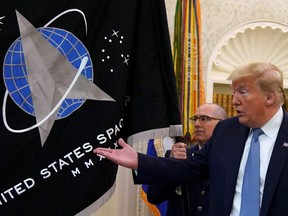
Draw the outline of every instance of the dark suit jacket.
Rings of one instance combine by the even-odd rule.
[[[209,214],[217,216],[229,216],[232,208],[233,201],[237,177],[244,146],[249,132],[249,128],[239,123],[238,117],[234,117],[219,122],[214,130],[212,137],[198,153],[188,160],[175,160],[168,158],[152,158],[143,154],[138,154],[139,162],[137,176],[133,175],[135,183],[145,183],[149,184],[165,182],[182,185],[184,183],[189,184],[210,178],[210,197]],[[288,156],[288,116],[284,112],[284,117],[274,146],[266,175],[262,204],[260,216],[287,216],[288,212],[288,164],[287,160]]]
[[[208,216],[209,192],[209,181],[204,181],[202,182],[185,187],[185,186],[180,187],[180,186],[162,184],[156,185],[149,185],[147,193],[147,198],[150,203],[155,204],[159,204],[167,200],[168,200],[166,216],[184,216],[184,212],[183,201],[187,203],[187,197],[183,197],[185,189],[188,197],[190,210],[190,216]],[[198,145],[187,149],[187,158],[192,157],[192,154],[200,150],[199,149]],[[167,151],[164,157],[169,157],[171,151]],[[176,193],[176,190],[180,190],[178,189],[181,188],[182,194]]]

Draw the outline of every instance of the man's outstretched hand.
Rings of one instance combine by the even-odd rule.
[[[93,150],[94,153],[98,155],[104,156],[106,158],[119,165],[132,169],[137,170],[138,166],[138,155],[136,151],[121,138],[118,140],[118,144],[123,148],[121,149],[117,149],[101,148],[99,147]]]

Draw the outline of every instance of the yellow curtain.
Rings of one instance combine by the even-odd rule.
[[[232,104],[233,95],[231,94],[214,93],[213,96],[213,103],[215,103],[223,107],[226,112],[227,112],[228,117],[236,116],[237,114],[235,110],[235,108]]]

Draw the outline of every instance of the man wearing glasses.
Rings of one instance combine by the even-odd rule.
[[[147,194],[148,201],[153,204],[159,204],[167,200],[168,200],[167,211],[166,216],[182,216],[186,215],[193,216],[208,216],[209,198],[209,181],[204,181],[190,186],[153,185],[149,186]],[[227,118],[227,114],[223,108],[216,104],[208,103],[198,107],[194,115],[190,119],[194,125],[194,132],[193,134],[196,146],[189,148],[188,149],[185,143],[179,142],[173,145],[171,151],[166,151],[165,157],[168,157],[178,159],[187,159],[187,157],[192,157],[193,154],[203,147],[212,134],[215,127],[220,120]]]

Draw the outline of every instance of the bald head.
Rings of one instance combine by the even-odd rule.
[[[197,111],[202,111],[206,113],[207,113],[208,116],[221,119],[222,120],[227,118],[227,114],[225,110],[220,106],[217,104],[211,103],[208,103],[204,104],[198,107],[195,113],[196,115]]]
[[[208,140],[211,136],[215,127],[218,123],[219,121],[227,118],[227,115],[224,109],[220,106],[216,104],[211,103],[207,103],[198,107],[196,111],[192,120],[194,123],[194,139],[198,142],[200,146],[203,146]]]

